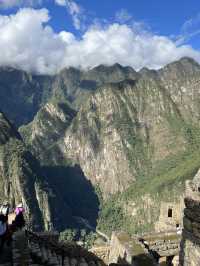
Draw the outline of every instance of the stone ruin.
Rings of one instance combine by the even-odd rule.
[[[131,237],[127,234],[123,232],[113,232],[111,239],[110,247],[109,260],[109,264],[123,264],[135,266],[155,266],[159,265],[164,262],[164,265],[169,265],[178,266],[179,261],[178,259],[179,251],[181,236],[173,232],[161,233],[153,233],[141,236],[137,236],[135,235]]]
[[[183,223],[183,229],[182,236],[175,231],[156,232],[139,236],[135,235],[131,236],[123,232],[113,232],[110,242],[103,246],[94,247],[89,251],[75,244],[63,244],[58,242],[58,233],[49,233],[45,232],[36,234],[28,231],[22,231],[14,233],[12,247],[6,250],[6,256],[0,258],[0,266],[40,266],[44,265],[49,266],[100,266],[109,265],[113,266],[117,265],[148,266],[166,265],[181,266],[196,266],[200,265],[200,169],[193,181],[186,181],[185,205]],[[167,218],[173,218],[174,213],[174,221],[170,220],[169,225],[176,228],[177,222],[180,218],[179,211],[182,207],[182,203],[175,206],[169,203],[164,206],[162,216],[167,214]]]
[[[196,266],[200,265],[200,169],[194,178],[193,181],[187,181],[186,184],[185,208],[184,212],[183,225],[183,229],[181,245],[180,256],[180,266]]]
[[[79,246],[75,244],[64,244],[57,242],[55,234],[52,236],[45,233],[45,235],[41,235],[26,231],[19,231],[14,234],[13,239],[12,247],[9,249],[5,249],[5,256],[1,258],[0,262],[0,266],[103,266],[106,264],[94,254]]]
[[[185,197],[181,196],[179,201],[175,202],[161,202],[159,219],[158,220],[155,224],[155,231],[158,232],[173,231],[181,230],[181,229],[183,226],[182,219],[183,221],[184,200],[184,198]]]

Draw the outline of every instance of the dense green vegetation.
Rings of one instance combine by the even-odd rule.
[[[199,150],[181,153],[175,156],[172,156],[158,163],[148,176],[142,176],[138,177],[137,182],[133,183],[125,192],[116,194],[106,201],[101,201],[101,209],[98,224],[99,229],[109,234],[114,230],[124,230],[130,233],[137,233],[149,231],[153,229],[154,224],[157,220],[159,215],[159,206],[162,201],[174,200],[178,199],[184,190],[184,184],[187,179],[192,179],[200,167],[200,155]],[[146,215],[146,211],[144,207],[146,198],[142,199],[143,195],[149,195],[156,205],[152,210],[152,220],[148,223]],[[133,217],[123,211],[129,202],[134,202],[138,209],[137,215]]]
[[[68,243],[69,242],[77,242],[83,246],[84,248],[89,249],[92,247],[95,241],[98,237],[96,233],[90,231],[90,232],[84,229],[79,230],[77,229],[66,229],[66,230],[60,233],[59,241]]]

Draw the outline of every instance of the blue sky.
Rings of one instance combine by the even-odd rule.
[[[174,35],[179,35],[181,32],[181,28],[186,21],[193,19],[200,13],[200,1],[194,0],[170,0],[166,1],[154,0],[98,0],[77,0],[76,3],[82,7],[88,17],[88,22],[92,22],[93,19],[105,19],[111,22],[115,20],[115,14],[121,10],[126,10],[134,20],[143,22],[149,26],[153,31],[160,34],[169,36]],[[37,8],[46,7],[50,12],[51,19],[50,24],[57,32],[64,30],[70,31],[76,34],[79,34],[74,27],[70,15],[65,8],[56,4],[53,0],[46,0],[40,5],[34,6]],[[19,7],[0,10],[0,14],[11,14],[16,11]],[[189,41],[200,49],[199,38],[196,37]],[[7,1],[9,0],[0,0],[1,1]]]
[[[38,71],[38,65],[43,63],[43,70],[38,72],[46,72],[45,66],[53,64],[53,60],[49,62],[43,54],[45,50],[52,49],[56,47],[62,48],[62,53],[60,52],[60,58],[65,57],[65,62],[59,67],[56,61],[56,68],[50,71],[54,72],[62,67],[71,65],[85,67],[93,67],[97,63],[113,64],[116,61],[124,65],[129,64],[137,69],[146,66],[152,68],[158,68],[167,63],[182,56],[191,56],[200,62],[200,1],[194,0],[170,0],[166,1],[152,0],[87,0],[0,0],[0,16],[4,22],[1,26],[1,19],[0,22],[0,35],[2,30],[3,34],[6,35],[6,30],[9,26],[10,33],[9,38],[4,38],[11,46],[11,50],[17,51],[16,58],[20,53],[20,59],[13,60],[10,54],[0,64],[9,64],[17,66],[21,66],[27,70]],[[22,23],[30,24],[34,29],[39,23],[41,31],[39,37],[34,31],[34,43],[38,37],[38,43],[45,43],[45,47],[42,48],[41,52],[34,60],[41,60],[36,62],[31,66],[27,66],[30,53],[21,55],[22,52],[16,43],[22,43],[25,48],[35,50],[31,43],[23,40],[28,32]],[[84,64],[84,57],[79,60],[71,56],[73,49],[80,52],[79,58],[83,55],[90,59],[88,64]],[[99,52],[101,47],[108,53],[103,62],[102,56]],[[15,33],[13,23],[19,20],[20,26]],[[46,26],[51,27],[52,35],[46,33]],[[146,41],[154,43],[155,51],[151,45],[146,45]],[[147,59],[149,51],[156,56]],[[55,43],[55,39],[61,38],[63,43]],[[130,63],[127,57],[134,51]],[[105,47],[106,42],[109,43],[110,50]],[[48,36],[50,45],[48,47],[46,40]],[[27,14],[27,20],[22,18]],[[11,16],[8,22],[6,16]],[[39,11],[43,8],[43,14]],[[34,21],[30,22],[31,16]],[[101,45],[98,43],[103,40]],[[134,63],[131,62],[136,58]],[[60,34],[64,32],[68,34]]]
[[[94,18],[114,20],[115,14],[119,11],[123,9],[127,10],[133,18],[138,21],[143,21],[146,23],[155,31],[165,35],[179,34],[182,26],[185,22],[196,17],[200,12],[200,1],[194,0],[167,0],[169,1],[152,0],[146,1],[148,0],[115,0],[117,1],[109,0],[80,0],[76,3],[84,8],[88,15]],[[67,30],[74,31],[74,28],[71,22],[71,18],[64,8],[55,4],[56,3],[52,0],[42,2],[44,3],[36,8],[38,8],[42,6],[48,8],[52,17],[51,25],[58,31],[63,29]],[[4,14],[7,13],[11,13],[19,8],[19,7],[13,9],[1,10],[0,13]]]

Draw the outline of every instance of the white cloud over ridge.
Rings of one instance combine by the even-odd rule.
[[[200,62],[200,53],[187,45],[177,46],[175,42],[166,37],[156,35],[143,31],[139,32],[132,27],[125,24],[120,24],[116,23],[105,26],[92,26],[82,35],[81,39],[77,39],[72,33],[64,31],[57,33],[47,24],[50,19],[49,14],[47,9],[36,10],[31,8],[22,8],[15,15],[7,16],[0,16],[0,49],[1,53],[0,62],[0,66],[11,66],[23,69],[30,72],[34,72],[44,74],[53,74],[61,70],[62,68],[71,66],[80,67],[84,69],[91,68],[100,64],[112,65],[117,62],[123,65],[129,65],[136,69],[139,69],[145,66],[151,68],[157,69],[170,62],[185,56],[190,56]]]

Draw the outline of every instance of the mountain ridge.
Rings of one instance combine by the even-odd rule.
[[[199,167],[198,152],[200,140],[200,127],[199,122],[200,114],[199,101],[200,103],[199,83],[200,65],[189,58],[184,58],[166,66],[160,70],[154,70],[142,69],[139,74],[130,68],[125,68],[117,64],[111,67],[101,66],[84,73],[79,70],[72,68],[63,70],[60,76],[55,77],[50,81],[40,76],[42,84],[38,76],[34,77],[40,93],[36,97],[31,86],[31,95],[39,99],[34,118],[29,118],[32,122],[19,128],[24,140],[29,148],[40,161],[45,171],[45,179],[50,182],[50,187],[58,193],[70,210],[72,205],[76,202],[75,216],[84,215],[88,212],[90,215],[85,219],[90,219],[95,225],[99,204],[96,196],[98,195],[101,202],[98,226],[108,231],[109,225],[109,219],[119,221],[116,215],[118,211],[124,224],[131,217],[125,202],[130,206],[136,203],[141,210],[141,204],[145,205],[146,213],[154,213],[153,217],[148,216],[148,226],[154,224],[159,215],[159,206],[169,199],[169,191],[163,191],[160,186],[169,186],[173,192],[173,202],[177,201],[175,190],[177,185],[181,197],[184,185],[182,181]],[[135,218],[136,228],[139,228],[140,220],[146,218],[142,211]],[[144,200],[133,199],[131,193],[138,194],[141,190]],[[88,205],[88,211],[84,213],[84,206],[80,204],[83,194],[85,198],[84,205]],[[76,186],[82,183],[80,196],[75,190]],[[181,159],[182,157],[189,170],[185,171]],[[174,176],[169,176],[162,172],[166,170]],[[90,205],[92,197],[97,206]],[[147,206],[145,204],[145,199],[153,203]],[[65,108],[60,108],[58,104],[64,104]],[[152,196],[152,190],[159,198]],[[150,176],[149,186],[145,185]],[[99,192],[95,197],[94,189]],[[160,203],[155,207],[156,200]],[[116,212],[110,207],[115,206]],[[147,191],[142,190],[143,185]],[[86,197],[85,191],[89,191]],[[72,199],[67,195],[73,195]],[[173,173],[171,166],[175,169]],[[159,179],[163,177],[163,182]],[[31,109],[32,100],[29,108]]]

